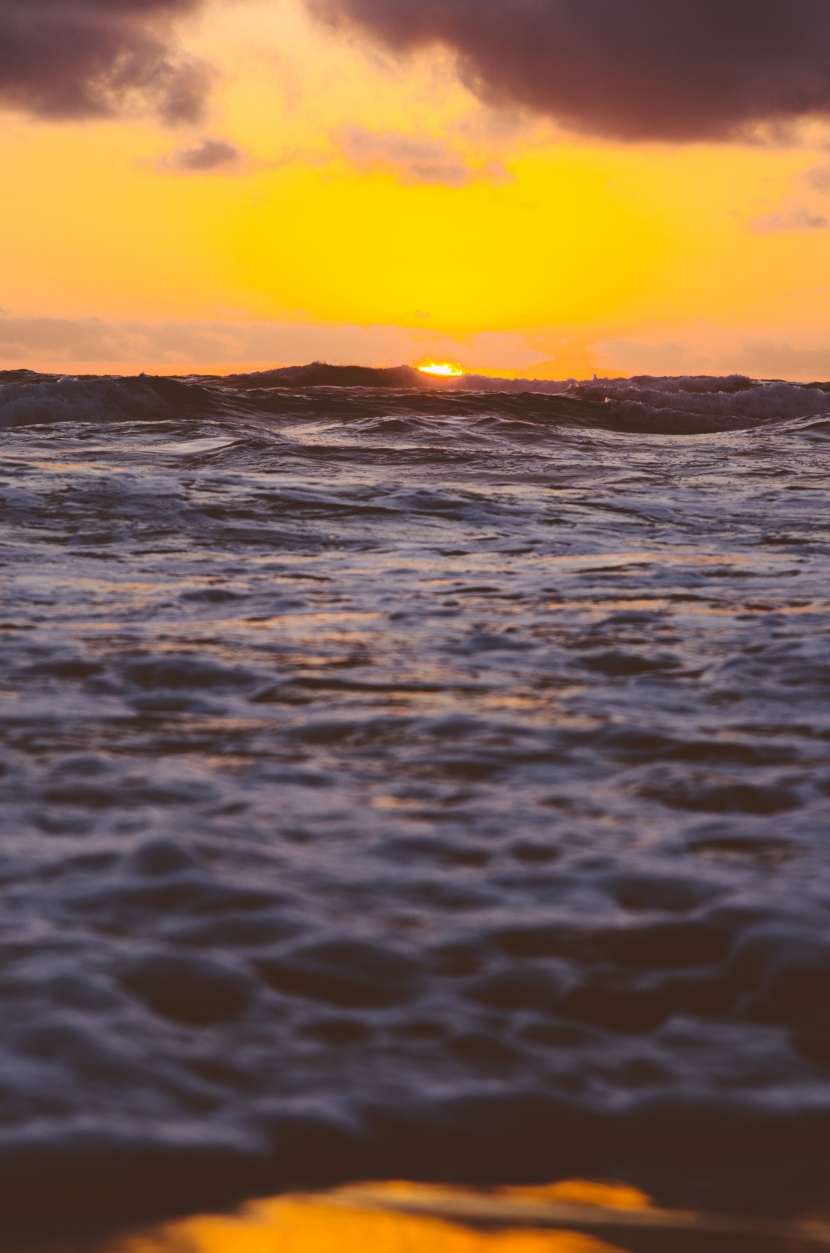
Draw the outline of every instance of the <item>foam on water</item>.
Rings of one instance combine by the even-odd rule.
[[[22,374],[0,378],[3,688],[0,967],[0,1154],[4,1219],[36,1224],[47,1188],[55,1221],[203,1206],[292,1185],[386,1176],[509,1183],[576,1174],[623,1178],[670,1203],[792,1210],[825,1194],[830,1173],[830,862],[827,852],[830,721],[828,466],[830,403],[822,388],[732,380],[600,381],[549,394],[430,388],[304,387],[300,380],[56,379]]]

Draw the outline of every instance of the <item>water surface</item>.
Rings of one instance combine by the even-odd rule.
[[[642,380],[546,394],[274,386],[273,380],[56,379],[24,374],[0,376],[2,803],[0,961],[0,1141],[6,1217],[26,1227],[42,1221],[44,1187],[61,1222],[194,1208],[283,1189],[390,1176],[507,1185],[576,1174],[625,1180],[670,1205],[793,1212],[826,1195],[830,1164],[830,645],[830,532],[827,509],[830,401],[824,389],[731,380]]]

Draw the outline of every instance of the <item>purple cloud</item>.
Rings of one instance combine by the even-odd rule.
[[[210,173],[222,170],[227,171],[239,167],[242,159],[242,152],[232,144],[224,140],[204,138],[195,146],[176,151],[162,162],[162,168],[183,173]]]
[[[129,107],[152,111],[169,123],[193,123],[201,118],[211,76],[205,65],[179,55],[172,32],[173,21],[199,8],[202,0],[0,0],[0,104],[41,117],[59,119],[111,116]]]
[[[830,116],[830,3],[826,0],[307,0],[311,8],[327,22],[360,28],[374,40],[400,53],[437,42],[455,54],[462,79],[484,101],[551,117],[576,130],[618,139],[681,141],[722,139],[737,136],[758,124],[780,124],[810,115]]]

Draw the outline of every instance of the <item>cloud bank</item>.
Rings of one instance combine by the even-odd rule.
[[[173,33],[173,21],[199,8],[202,0],[0,0],[0,104],[45,118],[64,119],[110,116],[129,108],[149,109],[168,123],[193,123],[201,118],[211,75],[205,66],[179,54]]]
[[[435,360],[462,359],[469,369],[489,369],[527,372],[547,354],[528,345],[522,333],[484,332],[463,340],[443,333],[391,325],[263,323],[186,323],[107,322],[93,318],[73,319],[19,316],[0,309],[0,369],[25,367],[54,372],[170,372],[248,370],[323,360],[331,363],[394,366],[430,358]]]
[[[673,141],[716,140],[739,136],[760,124],[781,125],[809,115],[830,116],[830,3],[826,0],[306,0],[312,9],[330,23],[355,27],[398,53],[437,42],[456,55],[462,79],[486,102],[549,116],[576,130],[615,139]]]
[[[459,360],[469,372],[506,372],[524,377],[559,379],[599,375],[671,375],[743,373],[755,377],[811,380],[830,377],[830,351],[819,329],[810,343],[794,345],[774,331],[767,339],[747,330],[697,322],[675,327],[669,341],[660,326],[634,328],[632,338],[606,337],[599,328],[578,327],[522,332],[486,332],[467,338],[393,325],[316,324],[200,322],[158,323],[27,317],[0,310],[0,370],[26,367],[55,373],[168,373],[248,371],[321,360],[336,364],[391,366],[428,360]]]

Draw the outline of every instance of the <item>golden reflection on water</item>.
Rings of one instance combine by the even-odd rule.
[[[652,1205],[647,1196],[628,1186],[572,1180],[544,1187],[504,1188],[488,1193],[399,1182],[348,1186],[325,1194],[284,1196],[250,1203],[233,1215],[201,1215],[121,1238],[95,1253],[622,1253],[631,1249],[698,1250],[704,1253],[766,1253],[830,1248],[830,1223],[827,1216],[793,1221],[663,1210]]]
[[[428,1214],[404,1213],[382,1208],[384,1196],[390,1203],[414,1201],[449,1199],[472,1196],[460,1189],[428,1187],[400,1182],[316,1196],[288,1196],[249,1204],[234,1216],[198,1216],[115,1242],[105,1253],[620,1253],[619,1247],[592,1236],[573,1232],[513,1228],[483,1231]],[[504,1189],[497,1195],[509,1202],[571,1202],[630,1210],[648,1207],[648,1199],[631,1188],[575,1182],[544,1188]]]

